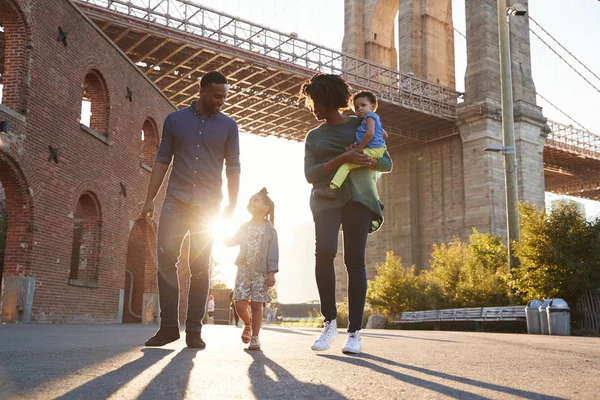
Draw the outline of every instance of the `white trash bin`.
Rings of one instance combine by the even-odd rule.
[[[541,334],[545,335],[549,335],[549,328],[547,312],[546,310],[552,299],[545,299],[541,305],[539,307],[539,314],[540,322]]]
[[[542,304],[542,301],[538,300],[530,300],[525,308],[527,329],[528,334],[542,334],[540,316],[539,308]]]
[[[571,332],[570,317],[571,319],[570,311],[571,311],[566,301],[560,298],[556,298],[551,301],[546,309],[550,335],[570,336]]]

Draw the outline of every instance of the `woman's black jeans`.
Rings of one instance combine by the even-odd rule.
[[[344,260],[348,276],[348,297],[349,319],[348,332],[355,332],[361,329],[367,289],[367,284],[365,260],[366,243],[372,219],[372,212],[360,203],[349,201],[343,207],[323,210],[314,216],[316,239],[316,278],[321,304],[321,311],[326,322],[335,320],[337,315],[335,296],[336,281],[335,277],[334,260],[337,252],[338,236],[340,224],[343,228],[343,246]]]

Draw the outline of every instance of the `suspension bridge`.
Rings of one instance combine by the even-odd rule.
[[[307,132],[318,124],[298,95],[302,83],[316,72],[340,74],[356,89],[372,90],[380,99],[379,113],[390,135],[389,148],[421,145],[459,134],[455,121],[457,104],[461,102],[462,94],[454,90],[372,62],[300,39],[294,33],[284,33],[184,0],[75,0],[83,11],[149,78],[178,107],[186,107],[197,95],[198,80],[206,71],[220,70],[231,83],[227,106],[223,110],[237,121],[242,131],[262,136],[272,136],[301,141]],[[592,199],[600,199],[600,135],[575,126],[549,121],[544,156],[545,191]]]

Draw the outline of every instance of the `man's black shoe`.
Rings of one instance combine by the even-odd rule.
[[[206,345],[204,341],[203,341],[201,337],[201,333],[197,332],[186,332],[186,343],[189,348],[205,349]]]
[[[145,346],[159,347],[175,341],[180,338],[179,327],[161,327],[153,337],[146,341]]]

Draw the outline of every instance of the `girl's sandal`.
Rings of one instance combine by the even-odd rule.
[[[245,324],[241,337],[242,342],[245,344],[249,343],[251,339],[252,333],[252,328],[251,323],[249,324]]]

